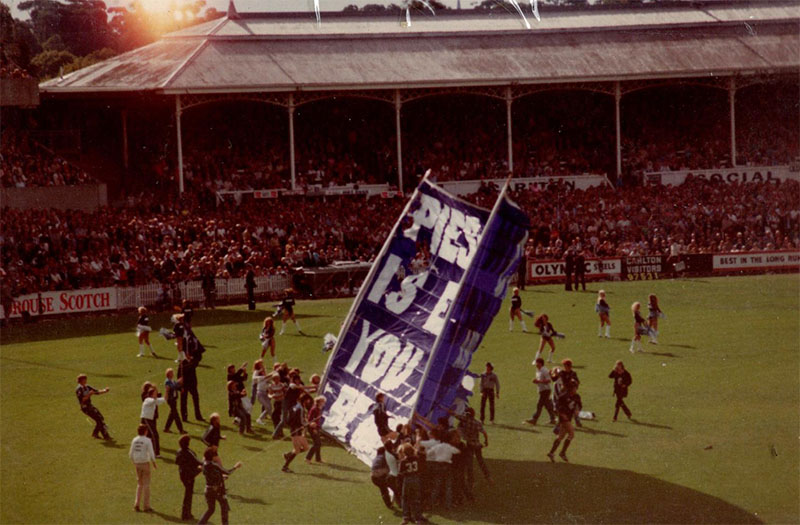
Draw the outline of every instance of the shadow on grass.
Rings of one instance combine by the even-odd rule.
[[[246,504],[267,505],[269,504],[261,498],[251,498],[242,496],[235,494],[228,493],[227,496],[231,499],[238,502]]]
[[[89,376],[95,376],[105,378],[123,379],[131,377],[123,374],[103,374],[98,372],[86,371],[85,369],[81,369],[66,367],[38,362],[6,357],[0,357],[0,362],[6,361],[9,362],[35,366],[52,369],[64,370],[79,373],[85,373]]]
[[[363,470],[342,465],[330,463],[326,463],[322,464],[317,464],[322,467],[327,467],[333,470],[347,472],[363,472]]]
[[[707,523],[762,523],[756,516],[719,498],[649,476],[625,470],[615,470],[562,462],[556,463],[528,461],[498,460],[487,457],[486,462],[490,471],[495,474],[496,486],[475,486],[476,502],[449,512],[435,512],[433,517],[437,522],[440,515],[446,521],[470,521],[486,523]]]
[[[525,432],[538,434],[542,433],[529,426],[515,426],[503,424],[495,424],[494,427],[501,428],[509,430],[521,432]]]
[[[293,474],[301,476],[308,476],[317,478],[326,481],[331,481],[360,484],[363,483],[363,480],[355,480],[343,478],[332,476],[326,473],[322,472],[299,472],[295,471]]]
[[[114,439],[113,437],[112,439],[108,440],[102,440],[100,444],[107,448],[121,449],[125,449],[127,447],[123,444],[117,443]]]
[[[650,351],[645,353],[656,356],[674,358],[678,358],[682,357],[678,355],[670,352],[654,352]]]
[[[673,430],[673,428],[669,426],[665,425],[661,425],[657,424],[644,422],[636,419],[637,418],[630,418],[629,421],[632,424],[652,428],[671,430]]]
[[[125,313],[72,318],[55,318],[39,320],[31,324],[14,323],[0,330],[0,344],[11,344],[113,334],[135,333],[134,327],[137,313],[123,314]],[[254,311],[230,309],[219,309],[215,310],[195,310],[192,326],[202,342],[203,328],[211,326],[248,323],[261,324],[270,311]],[[170,312],[151,314],[151,326],[156,330],[160,327],[171,327]],[[298,320],[322,317],[326,316],[295,314]]]
[[[592,435],[604,435],[621,438],[627,438],[627,435],[608,431],[594,429],[587,427],[584,423],[584,426],[575,428],[576,433],[584,433]]]
[[[695,346],[682,344],[665,344],[667,345],[662,345],[664,346],[677,348],[694,349],[692,350],[697,349]]]
[[[154,509],[152,512],[154,515],[158,516],[165,521],[173,523],[185,523],[185,520],[182,520],[179,516],[175,516],[163,513],[158,511]]]

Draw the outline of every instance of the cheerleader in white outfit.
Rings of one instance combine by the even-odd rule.
[[[146,344],[150,351],[150,352],[153,357],[157,357],[149,341],[149,334],[152,330],[146,308],[143,305],[138,308],[139,317],[137,321],[137,335],[139,346],[139,353],[137,357],[142,357],[145,355],[144,350]]]
[[[610,319],[610,307],[605,299],[606,295],[605,290],[599,290],[595,310],[598,313],[600,322],[598,329],[598,337],[602,337],[603,327],[605,327],[605,337],[610,339],[610,328],[611,324]]]

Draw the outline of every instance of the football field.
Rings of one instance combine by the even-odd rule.
[[[585,409],[598,415],[578,430],[568,453],[571,463],[551,463],[546,456],[554,437],[551,425],[525,425],[537,401],[532,362],[539,336],[508,330],[508,298],[472,361],[471,370],[479,373],[490,360],[502,384],[495,425],[487,425],[490,446],[483,451],[496,483],[490,485],[477,474],[475,502],[453,510],[426,514],[435,523],[738,523],[742,522],[795,523],[800,522],[800,281],[797,274],[632,282],[590,283],[587,292],[565,292],[560,285],[529,287],[521,293],[524,309],[547,313],[554,327],[568,337],[556,340],[556,359],[573,358]],[[139,421],[141,384],[149,379],[163,391],[164,370],[175,365],[175,347],[153,332],[151,339],[159,358],[136,358],[135,313],[125,315],[49,321],[3,328],[0,352],[0,445],[0,523],[179,523],[183,490],[174,461],[178,433],[161,434],[162,457],[152,478],[152,514],[134,513],[135,472],[127,453]],[[369,476],[369,468],[332,441],[323,445],[324,465],[308,465],[299,456],[292,465],[295,474],[281,473],[282,454],[291,448],[290,441],[270,441],[271,426],[257,426],[255,436],[239,436],[226,414],[226,364],[252,363],[261,354],[258,336],[264,316],[275,311],[270,304],[260,303],[258,312],[236,307],[196,311],[193,326],[207,350],[198,373],[202,413],[221,412],[226,438],[219,449],[225,467],[241,460],[245,465],[227,481],[232,523],[399,523],[402,517],[387,510]],[[299,335],[291,324],[277,340],[278,358],[302,369],[304,379],[323,370],[328,355],[321,352],[323,334],[338,332],[352,300],[299,301],[296,310],[306,336]],[[632,329],[631,302],[647,303],[647,294],[656,293],[667,319],[661,319],[659,345],[643,344],[647,352],[631,355],[628,350]],[[112,390],[92,401],[106,417],[114,442],[91,439],[92,423],[80,410],[74,394],[78,373],[87,373],[90,386]],[[634,377],[627,402],[635,421],[612,422],[614,399],[608,373],[620,358]],[[597,338],[596,291],[602,287],[607,293],[613,326],[610,339]],[[195,484],[193,514],[199,518],[205,510],[202,475]],[[169,326],[168,313],[151,316],[153,329]],[[206,426],[192,420],[186,427],[195,439]],[[191,447],[200,454],[204,445],[193,438]],[[164,406],[158,423],[161,430],[168,412]],[[221,523],[218,508],[211,523]]]

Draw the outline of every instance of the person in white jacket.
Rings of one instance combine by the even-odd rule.
[[[152,462],[152,469],[157,468],[155,455],[151,439],[146,436],[148,429],[145,424],[139,424],[137,431],[138,435],[132,440],[129,452],[129,455],[135,467],[137,478],[137,487],[134,506],[135,511],[153,512],[150,506],[150,486],[151,472],[150,465]],[[143,503],[143,509],[139,506]]]

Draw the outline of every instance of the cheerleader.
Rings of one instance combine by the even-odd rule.
[[[145,355],[144,350],[145,344],[148,347],[153,357],[158,357],[157,356],[152,347],[149,340],[149,334],[152,330],[146,308],[143,305],[138,308],[139,317],[137,321],[137,335],[139,346],[139,353],[136,357],[142,357]]]
[[[648,308],[649,312],[648,319],[648,323],[650,330],[649,335],[650,339],[649,343],[653,344],[657,344],[658,330],[658,319],[664,316],[663,312],[659,308],[657,296],[651,293],[648,298]]]
[[[605,337],[610,339],[610,328],[611,324],[610,319],[610,307],[605,299],[606,294],[604,290],[599,290],[595,310],[599,314],[600,324],[598,330],[598,337],[602,337],[603,326],[605,328]]]
[[[285,297],[278,307],[282,320],[282,326],[279,335],[283,335],[285,330],[286,321],[291,320],[295,325],[299,334],[304,335],[296,318],[293,309],[295,305],[295,301],[290,290],[286,290]]]
[[[535,327],[539,329],[541,337],[539,347],[534,360],[541,357],[545,345],[550,345],[550,352],[547,362],[552,363],[555,350],[555,345],[552,337],[564,337],[563,335],[556,332],[549,320],[548,316],[545,314],[541,314],[536,318],[534,323]]]
[[[526,333],[528,332],[525,322],[522,316],[522,308],[521,310],[522,302],[521,298],[519,295],[519,288],[513,288],[513,294],[511,299],[510,316],[509,327],[509,331],[513,331],[513,323],[515,318],[519,319],[520,323],[522,327],[522,331]]]
[[[276,362],[275,351],[276,344],[275,341],[275,331],[273,318],[271,316],[267,316],[264,320],[262,330],[259,339],[260,339],[262,348],[261,356],[262,360],[268,349],[269,349],[274,364]]]
[[[629,349],[631,353],[635,353],[637,351],[642,352],[643,350],[641,344],[641,335],[645,335],[649,333],[649,330],[647,322],[640,314],[641,304],[640,302],[634,302],[631,307],[634,319],[634,335]]]

